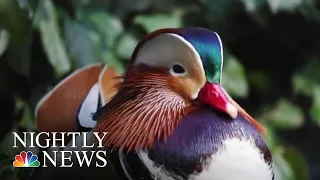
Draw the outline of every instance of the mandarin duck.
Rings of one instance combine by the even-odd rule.
[[[77,169],[77,173],[71,173],[71,169],[63,172],[67,175],[42,173],[49,179],[56,175],[59,179],[77,174],[78,179],[90,179],[153,180],[274,180],[274,173],[272,156],[263,138],[266,129],[230,97],[221,84],[221,77],[223,66],[223,49],[221,39],[217,33],[204,28],[191,27],[189,28],[170,28],[157,30],[151,33],[141,40],[134,51],[126,72],[120,77],[112,67],[99,65],[88,66],[75,72],[62,81],[50,92],[41,99],[36,109],[39,131],[54,132],[84,131],[97,132],[109,132],[103,141],[104,148],[108,150],[108,166],[104,168],[94,168],[95,172]]]

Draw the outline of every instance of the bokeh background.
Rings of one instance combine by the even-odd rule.
[[[36,102],[62,79],[76,69],[93,63],[102,62],[116,66],[120,72],[124,71],[123,64],[128,61],[137,42],[146,34],[159,28],[170,27],[199,26],[211,29],[219,33],[223,41],[225,61],[223,71],[223,83],[228,92],[249,112],[268,128],[269,134],[265,138],[271,148],[276,168],[276,180],[320,180],[320,32],[320,2],[315,0],[147,0],[7,0],[0,0],[0,168],[0,180],[23,179],[26,174],[23,170],[12,168],[12,160],[21,149],[12,149],[12,131],[36,131],[34,112]]]

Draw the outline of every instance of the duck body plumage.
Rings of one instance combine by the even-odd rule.
[[[126,73],[119,78],[116,73],[107,67],[103,69],[99,66],[88,67],[74,74],[41,100],[36,111],[40,131],[56,132],[77,131],[108,132],[103,144],[107,153],[108,166],[103,168],[94,167],[68,170],[58,168],[50,170],[46,168],[33,174],[39,174],[40,179],[100,179],[123,180],[274,180],[273,163],[271,154],[262,137],[264,131],[262,126],[234,101],[221,86],[221,74],[223,63],[223,53],[221,40],[217,33],[201,28],[185,28],[175,29],[169,28],[153,32],[138,44],[132,56],[132,61]],[[61,104],[72,107],[71,111],[60,108]],[[63,150],[76,150],[69,145]],[[78,97],[76,102],[69,97]],[[95,141],[94,137],[90,139],[91,143]],[[55,119],[62,119],[58,123]],[[181,67],[177,71],[176,66]],[[91,70],[95,72],[93,77]],[[78,142],[82,142],[81,136]],[[102,108],[98,107],[100,102]],[[74,174],[74,178],[69,177]]]
[[[120,166],[122,170],[119,173],[123,174],[125,179],[186,180],[253,180],[257,179],[262,180],[271,180],[274,178],[273,165],[271,154],[260,133],[240,113],[236,119],[232,119],[225,115],[210,108],[199,108],[189,113],[166,141],[156,141],[155,145],[149,150],[140,150],[134,153],[113,153],[113,161]]]

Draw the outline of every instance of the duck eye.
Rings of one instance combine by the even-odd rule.
[[[174,65],[173,65],[172,69],[174,73],[178,74],[182,74],[186,72],[185,71],[184,67],[180,66],[182,65],[176,64]]]

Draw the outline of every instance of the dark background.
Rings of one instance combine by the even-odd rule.
[[[0,141],[0,179],[22,179],[25,175],[24,170],[12,168],[13,157],[23,149],[12,149],[12,131],[36,131],[36,125],[33,112],[37,101],[56,84],[74,70],[89,64],[103,62],[117,67],[120,72],[124,70],[123,65],[130,57],[133,49],[139,40],[148,33],[159,28],[170,27],[201,26],[217,32],[223,40],[225,62],[222,80],[225,88],[242,106],[268,128],[269,134],[265,138],[271,148],[275,163],[277,180],[320,180],[320,174],[320,26],[320,2],[315,0],[172,0],[116,0],[42,0],[0,0]]]

